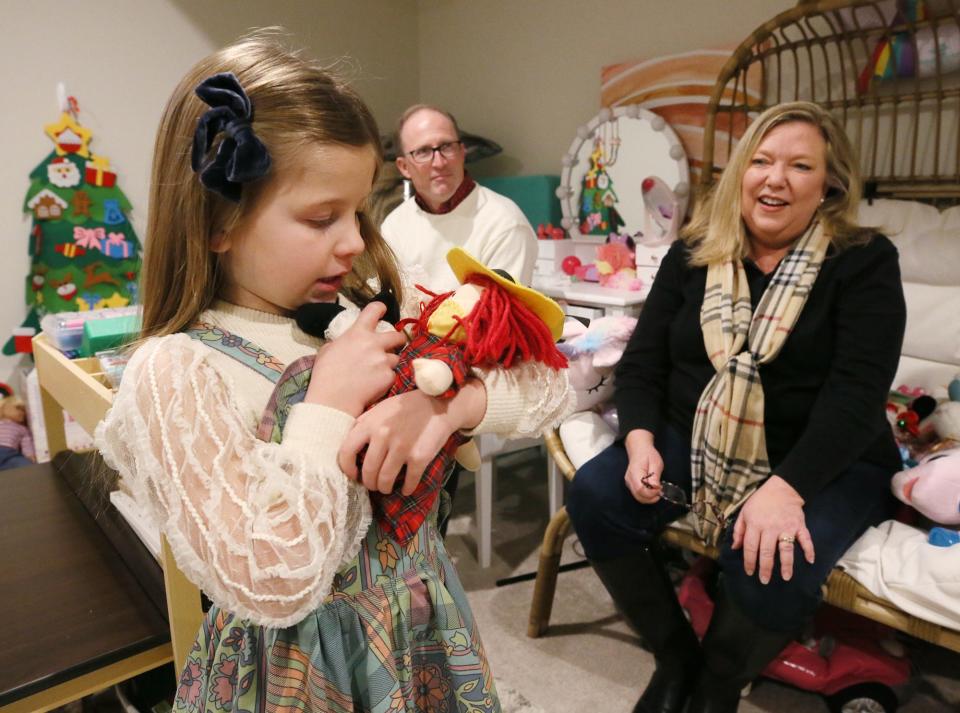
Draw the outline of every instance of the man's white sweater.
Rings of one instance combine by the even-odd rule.
[[[530,285],[537,253],[536,237],[525,216],[513,201],[478,184],[463,201],[447,214],[432,214],[423,210],[413,198],[408,199],[388,215],[381,227],[381,232],[410,278],[435,292],[453,291],[459,284],[446,261],[446,254],[454,246],[460,247],[491,269],[503,269],[521,284]]]

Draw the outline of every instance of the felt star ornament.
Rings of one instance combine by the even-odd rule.
[[[90,156],[88,145],[92,137],[92,131],[81,126],[69,113],[64,112],[57,123],[46,125],[44,128],[45,132],[55,144],[57,154],[61,156],[72,153],[85,158]]]

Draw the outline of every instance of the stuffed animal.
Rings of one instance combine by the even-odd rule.
[[[447,255],[447,261],[461,285],[455,292],[436,294],[417,287],[431,298],[421,309],[420,317],[398,320],[396,329],[409,329],[410,342],[401,350],[394,383],[383,398],[420,388],[428,394],[442,398],[452,397],[468,377],[472,367],[511,367],[524,362],[536,361],[554,369],[566,368],[567,360],[554,343],[562,335],[563,311],[557,303],[538,292],[519,284],[506,272],[490,270],[460,248],[453,248]],[[476,446],[460,433],[454,433],[428,466],[413,494],[404,497],[398,488],[389,495],[371,494],[379,517],[402,522],[402,527],[392,529],[395,538],[402,546],[414,534],[439,493],[443,478],[454,456],[468,468],[477,469],[481,461]],[[353,321],[356,313],[340,316],[343,309],[336,304],[302,306],[297,312],[297,323],[303,330],[315,335],[336,338]],[[409,519],[409,503],[417,502],[418,519]],[[389,302],[392,296],[381,293],[380,298]],[[387,310],[396,312],[395,301]]]
[[[634,241],[628,235],[622,236],[611,234],[605,244],[597,246],[596,250],[597,258],[595,263],[599,276],[599,284],[605,287],[636,291],[643,287],[643,282],[637,278],[634,251],[630,248]]]
[[[569,319],[564,323],[563,340],[557,348],[568,357],[569,363],[568,377],[576,395],[576,411],[559,426],[559,435],[565,451],[574,466],[578,468],[613,442],[617,431],[616,413],[610,401],[613,395],[613,372],[636,325],[636,318],[623,316],[597,318],[586,325],[574,319]]]
[[[27,417],[24,402],[5,384],[0,383],[0,449],[0,470],[15,468],[31,464],[36,458],[33,438],[27,425]]]
[[[941,441],[954,441],[960,447],[960,373],[950,383],[947,388],[948,400],[940,402],[928,419],[932,427]]]
[[[915,467],[896,473],[892,479],[891,486],[894,495],[934,522],[944,525],[960,525],[960,448],[950,448],[932,452],[922,458]]]

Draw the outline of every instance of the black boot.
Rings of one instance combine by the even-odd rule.
[[[634,709],[634,713],[681,713],[692,689],[701,665],[701,656],[699,643],[677,600],[674,588],[656,552],[651,548],[640,549],[636,554],[602,562],[592,562],[594,569],[628,623],[640,634],[654,655],[656,668],[648,685]]]
[[[766,630],[758,626],[739,609],[724,592],[723,582],[718,588],[714,613],[702,642],[704,665],[686,713],[736,713],[742,689],[756,678],[767,665],[799,633]]]

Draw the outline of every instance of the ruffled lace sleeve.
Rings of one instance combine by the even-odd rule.
[[[281,445],[259,441],[241,415],[230,387],[208,361],[212,351],[183,334],[146,341],[131,359],[111,410],[95,431],[96,442],[108,464],[118,470],[131,494],[166,536],[179,566],[217,605],[261,625],[284,627],[302,620],[329,593],[335,571],[355,554],[370,523],[370,502],[361,487],[348,480],[336,465],[336,451],[354,420],[345,413],[311,404],[298,404],[291,409]]]
[[[540,436],[546,431],[557,426],[575,410],[576,396],[569,383],[567,369],[556,370],[539,363],[527,362],[508,369],[473,369],[473,373],[484,383],[487,395],[487,408],[483,419],[468,435],[483,433],[493,433],[508,439]]]

